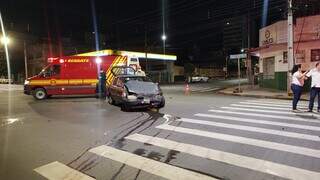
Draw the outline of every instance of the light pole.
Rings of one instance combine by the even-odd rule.
[[[287,91],[288,95],[291,95],[290,87],[291,85],[291,71],[290,73],[292,66],[293,68],[294,63],[294,59],[293,46],[294,46],[293,39],[293,13],[292,0],[288,0],[288,45],[287,49],[288,53],[288,64],[287,81]]]
[[[25,71],[25,78],[27,81],[28,77],[28,71],[27,58],[27,54],[26,41],[23,42],[24,46],[24,57]]]
[[[2,36],[1,41],[4,46],[5,50],[6,57],[7,63],[7,70],[9,82],[9,86],[11,83],[11,73],[10,62],[8,49],[8,45],[10,41],[10,40],[6,35],[6,34],[3,21],[2,16],[0,11],[0,23],[2,32]]]

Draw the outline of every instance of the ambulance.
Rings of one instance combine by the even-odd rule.
[[[48,65],[37,75],[29,78],[25,81],[24,86],[24,93],[28,95],[33,95],[34,98],[38,100],[42,100],[55,95],[93,95],[97,93],[96,89],[98,81],[98,75],[102,69],[106,74],[106,86],[110,85],[113,81],[114,75],[111,71],[112,67],[117,66],[128,66],[135,67],[139,65],[139,59],[135,57],[126,56],[120,55],[108,55],[104,56],[70,56],[59,58],[48,58]]]

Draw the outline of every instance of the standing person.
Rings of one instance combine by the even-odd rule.
[[[137,68],[136,75],[141,76],[146,76],[145,72],[142,70],[140,65],[138,65]]]
[[[101,67],[99,75],[99,82],[98,86],[99,98],[102,99],[106,99],[106,74]]]
[[[310,93],[309,108],[308,112],[313,112],[314,101],[316,96],[318,96],[318,107],[317,112],[320,112],[320,63],[317,63],[315,68],[308,72],[306,76],[309,77],[311,77],[311,88]]]
[[[301,64],[297,64],[299,65],[294,65],[294,66],[292,70],[292,78],[291,89],[293,92],[294,96],[292,104],[292,109],[294,112],[298,112],[297,105],[300,99],[302,93],[305,77],[306,79],[306,74],[309,72],[302,73],[301,66]]]

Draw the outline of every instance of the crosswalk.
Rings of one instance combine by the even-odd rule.
[[[315,113],[304,112],[294,113],[290,111],[291,102],[286,100],[277,100],[255,99],[232,103],[226,106],[215,107],[199,112],[194,112],[193,116],[177,118],[172,121],[167,120],[154,126],[150,132],[134,132],[124,138],[128,145],[142,146],[141,149],[156,148],[168,151],[175,151],[181,153],[176,158],[176,163],[169,163],[161,159],[156,160],[135,153],[125,148],[120,148],[104,145],[90,149],[89,153],[105,159],[114,161],[165,179],[183,179],[198,180],[233,179],[241,180],[254,179],[283,179],[306,180],[320,180],[320,116]],[[34,170],[47,179],[93,179],[89,172],[80,172],[55,161]],[[211,166],[194,170],[187,164],[183,163],[179,164],[179,159],[187,159],[185,158],[195,159],[205,164],[211,164]],[[307,107],[307,102],[300,102],[300,110]],[[157,132],[155,136],[152,132]],[[229,169],[224,171],[220,169]]]

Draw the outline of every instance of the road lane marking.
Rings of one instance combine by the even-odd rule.
[[[233,107],[220,107],[223,109],[233,110],[246,111],[253,112],[251,111],[256,112],[266,113],[279,114],[294,115],[295,115],[298,114],[290,111],[280,111],[268,110],[264,110],[251,108],[247,108]]]
[[[91,177],[82,173],[67,166],[61,163],[56,161],[43,166],[39,167],[33,170],[35,171],[44,177],[50,180],[93,180],[95,179]]]
[[[230,142],[238,143],[270,149],[277,150],[285,152],[293,153],[297,154],[319,158],[320,158],[320,150],[311,149],[309,148],[301,147],[290,145],[273,142],[268,141],[249,138],[231,135],[224,134],[220,133],[204,131],[195,129],[186,128],[174,126],[166,124],[164,124],[156,127],[156,128],[170,131],[183,133],[188,134],[216,139],[217,139]]]
[[[261,133],[269,134],[287,137],[299,139],[315,141],[320,141],[320,137],[315,135],[311,135],[299,133],[289,132],[279,130],[275,130],[271,129],[261,128],[249,126],[239,125],[222,123],[209,121],[193,119],[186,118],[183,118],[175,120],[178,121],[196,124],[206,125],[219,127],[226,128],[231,128],[231,129],[247,131]]]
[[[240,102],[238,103],[243,104],[258,105],[265,106],[280,107],[292,107],[292,105],[276,104],[261,103],[253,102]],[[303,108],[307,108],[309,107],[305,106],[298,105],[298,107]]]
[[[293,167],[276,163],[269,161],[254,158],[235,154],[216,150],[190,144],[187,144],[165,139],[156,137],[149,136],[138,134],[134,134],[124,138],[127,139],[160,147],[185,153],[203,158],[221,162],[236,166],[253,170],[268,174],[271,174],[280,177],[289,179],[304,180],[306,179],[311,180],[319,180],[320,176],[320,173]]]
[[[202,174],[187,170],[164,163],[137,155],[132,153],[127,152],[110,147],[110,146],[103,145],[90,150],[89,151],[100,156],[119,162],[130,166],[144,171],[161,177],[174,180],[178,179],[185,180],[216,180],[215,178],[207,176]]]
[[[194,115],[200,117],[215,118],[229,120],[233,121],[246,122],[260,124],[268,125],[281,126],[296,128],[301,129],[312,130],[316,131],[320,131],[320,127],[315,126],[303,125],[295,124],[280,122],[271,121],[255,119],[242,118],[230,116],[217,115],[209,114],[205,114],[199,113]]]
[[[251,108],[265,109],[276,110],[284,110],[289,111],[293,108],[283,107],[275,107],[261,106],[253,105],[237,104],[231,104],[230,106],[238,107]],[[307,110],[306,108],[305,110]]]
[[[288,105],[292,105],[292,101],[288,101],[282,100],[278,101],[262,100],[246,100],[246,102],[262,103],[275,104]],[[308,102],[300,101],[299,104],[303,105],[307,105],[310,103]]]
[[[320,120],[308,119],[306,119],[298,117],[283,116],[273,115],[262,114],[254,113],[239,112],[233,111],[216,110],[209,110],[209,112],[221,113],[226,114],[231,114],[242,115],[249,116],[260,117],[264,117],[278,119],[289,120],[296,121],[311,122],[316,123],[320,123]],[[310,117],[309,115],[308,117]],[[319,127],[318,129],[320,129]]]

